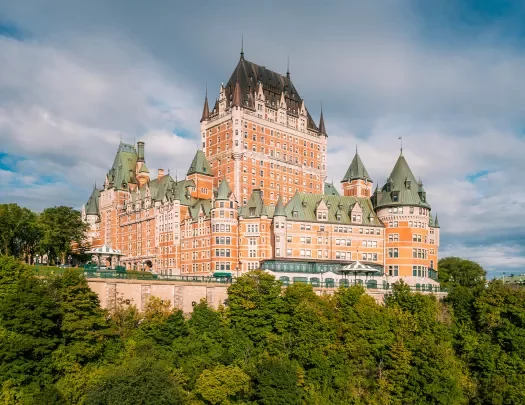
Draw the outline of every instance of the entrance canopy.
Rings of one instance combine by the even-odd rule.
[[[114,249],[106,245],[104,245],[101,247],[92,249],[92,250],[85,253],[90,254],[99,255],[116,256],[122,256],[124,255],[120,250]]]
[[[380,273],[380,270],[377,269],[365,264],[358,261],[349,264],[341,267],[339,271],[344,274],[361,274]]]

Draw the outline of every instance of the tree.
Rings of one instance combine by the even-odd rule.
[[[56,257],[61,258],[64,262],[66,256],[71,250],[71,246],[73,242],[81,243],[87,226],[82,222],[80,213],[72,208],[63,206],[48,208],[40,215],[39,221],[41,225],[43,234],[41,242],[41,248],[48,256],[53,263]]]
[[[232,324],[244,332],[254,341],[262,341],[268,334],[274,330],[277,310],[279,303],[281,288],[281,283],[275,280],[275,277],[261,270],[246,273],[240,277],[228,288],[229,306],[229,313]]]
[[[0,204],[0,254],[11,255],[18,257],[23,257],[28,261],[36,251],[41,238],[41,229],[38,222],[38,215],[26,208],[22,208],[15,204]]]
[[[200,394],[204,400],[212,404],[229,404],[231,399],[241,399],[243,395],[249,391],[250,385],[250,377],[238,367],[234,366],[227,366],[219,365],[211,370],[204,370],[199,377],[196,384],[196,392]]]
[[[486,281],[486,272],[478,263],[468,260],[455,257],[448,257],[439,260],[438,267],[438,275],[440,283],[446,287],[458,285],[469,288],[484,285]]]
[[[158,359],[141,356],[125,360],[122,364],[110,367],[105,370],[101,377],[92,382],[88,388],[84,403],[86,405],[177,405],[185,403],[185,395],[171,374],[168,366]]]
[[[302,399],[303,391],[298,385],[298,370],[291,362],[285,359],[267,359],[262,361],[257,370],[256,385],[256,396],[259,403],[265,405],[287,405],[302,404]]]
[[[89,287],[85,278],[81,274],[69,269],[61,276],[52,278],[51,283],[60,311],[61,320],[60,324],[61,336],[61,345],[54,354],[59,370],[77,369],[79,365],[83,365],[101,355],[105,338],[109,337],[108,325],[106,321],[104,311],[100,308],[98,296]]]

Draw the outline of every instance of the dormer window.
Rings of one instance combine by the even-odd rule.
[[[391,197],[393,202],[398,202],[399,200],[399,191],[392,191],[391,193]]]
[[[293,212],[292,210],[292,217],[297,218],[298,216],[298,211],[294,210]]]
[[[255,216],[255,207],[250,207],[249,210],[249,215],[251,216]]]
[[[410,190],[411,188],[411,182],[410,180],[406,180],[405,182],[405,186],[407,190]]]
[[[338,213],[336,216],[336,218],[339,222],[341,219],[341,214]]]

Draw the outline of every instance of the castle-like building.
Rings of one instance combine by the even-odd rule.
[[[439,228],[437,217],[433,218],[422,183],[416,179],[401,152],[384,186],[375,187],[357,151],[341,181],[342,195],[326,179],[327,134],[322,110],[318,124],[313,120],[288,73],[282,75],[247,60],[242,52],[240,60],[226,85],[221,85],[218,98],[211,108],[206,94],[201,121],[201,148],[196,153],[184,179],[174,179],[160,168],[154,180],[146,165],[145,143],[139,142],[135,145],[121,143],[101,189],[94,189],[82,212],[83,220],[90,225],[86,238],[93,248],[104,246],[121,251],[120,264],[129,269],[149,269],[161,275],[209,276],[219,272],[237,275],[252,269],[263,268],[285,281],[302,280],[313,282],[343,282],[348,277],[388,282],[404,277],[411,284],[435,285],[439,242]]]

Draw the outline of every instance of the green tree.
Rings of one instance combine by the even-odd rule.
[[[209,403],[214,404],[230,404],[231,400],[242,399],[243,395],[250,391],[250,377],[238,367],[234,366],[227,366],[219,365],[210,370],[204,370],[199,377],[196,384],[196,392],[200,394],[203,399]]]
[[[125,360],[122,364],[108,367],[101,376],[93,381],[88,388],[83,405],[177,405],[186,403],[185,395],[172,375],[168,366],[159,359],[141,356]]]
[[[54,294],[60,310],[61,320],[60,324],[61,336],[61,344],[54,355],[57,366],[60,370],[76,369],[80,366],[98,357],[102,352],[105,339],[110,336],[108,325],[105,318],[105,312],[100,308],[98,296],[89,287],[85,278],[77,272],[69,269],[61,276],[52,278],[50,284],[54,290]]]
[[[72,208],[63,206],[48,208],[40,215],[39,220],[42,230],[42,234],[41,247],[42,251],[46,253],[53,263],[57,257],[63,261],[71,250],[72,244],[74,242],[81,244],[87,225],[82,222],[80,213]]]
[[[444,287],[455,286],[461,286],[469,288],[484,285],[486,281],[486,272],[478,263],[468,260],[455,257],[449,257],[438,260],[438,273],[439,281]]]
[[[298,370],[291,362],[286,359],[267,359],[262,361],[257,370],[256,383],[256,397],[259,403],[263,405],[293,405],[302,403],[303,390],[299,387]]]
[[[277,310],[280,303],[281,283],[275,280],[275,277],[261,270],[246,273],[237,279],[228,289],[228,295],[229,313],[232,325],[242,331],[255,342],[259,342],[263,340],[274,330],[276,320]]]

